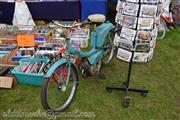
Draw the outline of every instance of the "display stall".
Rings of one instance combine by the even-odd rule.
[[[42,71],[42,70],[47,62],[51,59],[56,58],[58,54],[63,54],[66,50],[65,44],[65,40],[62,36],[63,33],[59,32],[64,30],[60,29],[61,28],[54,30],[50,29],[50,26],[39,26],[35,27],[29,26],[18,26],[20,27],[10,25],[0,24],[0,68],[1,70],[1,66],[9,68],[10,67],[15,67],[12,72],[18,82],[18,83],[23,84],[29,84],[38,86],[42,85],[44,79],[44,75]],[[89,29],[85,27],[81,28],[74,28],[70,39],[70,42],[73,48],[77,49],[84,48],[88,47],[88,41],[90,33]],[[73,22],[68,21],[70,22],[62,22],[60,23],[67,24],[72,24]],[[6,72],[10,72],[12,71],[4,71]],[[4,72],[1,74],[0,72],[0,75],[4,74]]]
[[[116,8],[117,14],[115,20],[117,24],[116,29],[116,34],[114,39],[114,43],[118,50],[117,54],[117,58],[123,61],[125,61],[129,63],[128,67],[128,71],[127,80],[126,79],[123,85],[124,86],[114,85],[110,85],[106,87],[107,91],[111,92],[113,90],[125,91],[125,96],[122,103],[123,107],[128,107],[132,98],[129,96],[129,92],[133,92],[140,93],[143,97],[147,96],[148,92],[149,92],[148,89],[143,89],[135,87],[134,88],[129,86],[131,78],[131,76],[132,66],[133,62],[147,62],[152,59],[155,46],[156,46],[156,40],[158,28],[157,26],[159,22],[160,18],[161,8],[161,0],[125,0],[127,1],[122,0],[118,0],[117,6]]]
[[[157,29],[158,31],[157,25],[159,22],[159,18],[161,7],[159,3],[159,0],[149,0],[151,1],[143,0],[127,0],[127,2],[125,2],[121,0],[119,0],[117,4],[117,9],[116,7],[117,12],[116,16],[115,21],[117,24],[117,35],[116,33],[114,42],[117,47],[119,47],[117,55],[117,59],[118,58],[125,61],[130,61],[132,55],[131,50],[134,49],[135,51],[133,61],[138,62],[147,62],[152,59],[153,55],[154,49],[156,45]]]
[[[74,20],[81,19],[82,21],[86,19],[89,15],[94,14],[102,14],[107,15],[107,8],[108,0],[61,0],[57,1],[53,0],[42,0],[44,1],[36,0],[27,0],[26,3],[31,13],[34,20],[41,20],[39,19],[48,20],[55,20],[59,19],[64,20]],[[9,2],[3,0],[3,3],[2,0],[0,2],[0,23],[6,23],[11,24],[12,22],[15,7],[15,3],[13,1]]]
[[[80,5],[80,1],[79,0],[76,0],[72,1],[52,1],[34,2],[26,2],[34,20],[38,20],[42,19],[47,20],[54,20],[58,19],[65,20],[76,20],[81,18],[80,9],[81,9]],[[12,23],[15,6],[15,3],[13,2],[0,2],[0,23],[5,23],[10,24]]]

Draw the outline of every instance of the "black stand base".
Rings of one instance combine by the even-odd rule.
[[[148,94],[148,90],[136,88],[128,88],[116,86],[110,85],[106,87],[106,90],[110,92],[113,90],[127,91],[128,92],[129,91],[134,92],[138,92],[142,94]],[[128,94],[128,93],[127,92],[127,94]]]
[[[110,85],[106,87],[106,89],[108,92],[112,92],[112,90],[116,90],[125,91],[125,95],[126,95],[124,98],[123,103],[123,105],[122,103],[123,107],[128,107],[131,99],[128,95],[129,92],[136,92],[141,93],[142,96],[146,97],[148,93],[148,90],[141,89],[137,88],[130,88],[129,85],[131,73],[132,64],[134,55],[134,51],[132,51],[132,54],[131,59],[129,63],[128,74],[127,79],[123,84],[124,86],[123,87],[115,86]]]
[[[110,85],[106,87],[106,89],[108,92],[112,92],[112,90],[116,90],[125,91],[125,95],[127,96],[124,97],[123,104],[122,102],[123,107],[128,107],[130,103],[131,97],[128,96],[129,91],[130,92],[134,92],[139,93],[142,95],[140,96],[146,97],[148,93],[148,90],[144,89],[135,88],[131,88],[121,87],[113,85]]]

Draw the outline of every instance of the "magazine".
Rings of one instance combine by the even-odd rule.
[[[161,15],[163,8],[162,4],[158,4],[157,7],[157,15]]]
[[[125,61],[129,62],[131,58],[132,52],[130,52],[121,48],[118,48],[117,58],[118,58]]]
[[[119,31],[121,32],[116,33],[114,39],[114,45],[122,48],[129,49],[133,49],[133,40],[128,39],[125,37],[126,36],[124,35],[128,33],[123,34],[120,34],[123,32]],[[129,28],[124,28],[127,29]],[[134,29],[133,31],[135,31]]]
[[[153,19],[156,15],[157,11],[157,5],[147,5],[143,4],[142,6],[141,4],[140,13],[140,17],[153,17]]]
[[[143,41],[150,41],[152,37],[152,32],[148,31],[138,31],[136,38],[136,40]]]
[[[135,48],[136,51],[139,52],[149,52],[150,46],[150,44],[148,43],[136,43]]]
[[[120,39],[120,38],[117,34],[116,32],[114,39],[114,45],[117,46],[119,45]]]
[[[136,28],[137,18],[137,17],[128,16],[124,15],[120,15],[120,20],[119,24],[122,26],[130,28]]]
[[[20,64],[19,70],[18,68],[19,72],[29,73],[33,74],[37,74],[40,73],[38,74],[42,73],[42,68],[43,68],[45,64],[42,62],[24,62],[21,66]]]
[[[120,37],[128,40],[134,41],[134,40],[136,34],[136,30],[131,29],[124,27],[123,26],[120,34]]]
[[[153,24],[154,20],[153,18],[139,18],[138,21],[138,30],[151,30],[153,28]]]
[[[77,29],[73,32],[72,33],[71,37],[74,38],[85,38],[89,39],[90,30],[88,29]]]
[[[72,47],[79,48],[84,48],[88,47],[88,42],[90,31],[89,29],[76,29],[72,34],[70,40],[70,45],[71,43]]]
[[[158,29],[156,26],[155,29],[152,30],[152,39],[156,40],[157,39]]]
[[[141,3],[151,4],[155,4],[160,3],[163,1],[161,0],[141,0]]]
[[[115,21],[117,24],[120,23],[120,19],[121,15],[120,13],[117,13],[115,17]]]
[[[134,55],[133,61],[136,62],[146,62],[150,61],[153,57],[154,50],[152,47],[148,53],[135,52]]]
[[[149,53],[148,54],[148,61],[152,59],[153,58],[154,48],[151,48]]]
[[[135,16],[137,16],[139,7],[139,4],[130,3],[126,2],[124,2],[123,5],[122,15],[123,14]]]
[[[36,58],[47,58],[51,59],[51,58],[55,57],[58,52],[59,51],[51,50],[39,50],[41,51],[37,51],[34,56]]]
[[[133,41],[128,40],[126,39],[120,38],[119,45],[119,47],[129,50],[132,50],[133,48]]]
[[[155,48],[156,44],[156,39],[154,39],[150,41],[150,48]]]
[[[64,37],[61,37],[57,38],[52,38],[52,39],[47,41],[47,43],[56,43],[60,44],[65,45],[66,41]]]
[[[135,52],[134,55],[133,61],[136,62],[148,62],[149,54],[147,53]]]
[[[84,38],[71,38],[70,41],[71,46],[75,48],[84,48],[88,47],[88,39]]]
[[[119,12],[120,14],[123,7],[123,3],[124,2],[118,1],[116,8],[117,14]]]
[[[127,2],[137,3],[141,0],[125,0]],[[123,1],[124,1],[124,0],[120,0]]]

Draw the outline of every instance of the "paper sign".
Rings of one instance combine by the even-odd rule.
[[[34,35],[17,35],[17,45],[22,47],[27,46],[35,46]]]
[[[0,77],[0,88],[11,88],[13,83],[13,78],[11,77]]]

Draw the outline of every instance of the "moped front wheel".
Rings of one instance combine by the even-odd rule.
[[[54,72],[52,76],[50,78],[46,78],[43,85],[42,84],[41,95],[41,99],[42,105],[45,111],[50,114],[53,115],[58,115],[62,112],[65,111],[72,101],[75,95],[77,88],[78,82],[79,76],[78,78],[78,73],[74,65],[72,65],[69,67],[68,63],[63,63],[65,64],[60,65]]]
[[[114,45],[113,44],[114,36],[113,32],[110,31],[105,41],[105,44],[103,44],[107,47],[104,51],[104,55],[102,60],[102,64],[104,65],[108,65],[111,61],[113,57],[114,53]]]

